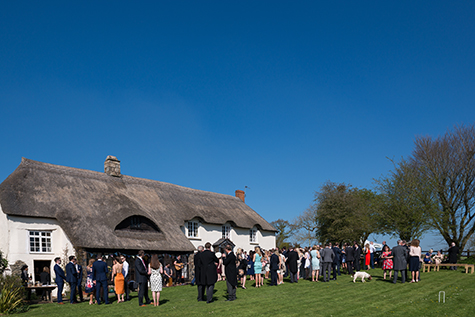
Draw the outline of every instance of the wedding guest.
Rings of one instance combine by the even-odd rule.
[[[236,261],[236,257],[232,251],[231,245],[226,245],[225,250],[225,256],[223,262],[225,267],[226,281],[228,296],[227,301],[233,301],[236,299],[237,279]]]
[[[200,257],[203,250],[203,246],[199,245],[197,249],[197,253],[194,255],[195,275],[195,282],[197,286],[198,295],[197,300],[200,301],[204,301],[204,291],[205,291],[203,282],[202,281],[201,270],[202,272],[202,263]],[[165,268],[165,274],[170,280],[171,278],[171,272],[169,268],[169,264]]]
[[[278,274],[279,280],[278,284],[284,284],[283,280],[286,270],[286,264],[285,266],[286,261],[286,257],[281,253],[279,256],[280,258]]]
[[[341,267],[342,269],[346,269],[347,268],[346,259],[346,245],[347,247],[346,243],[342,246],[341,253]]]
[[[436,255],[435,254],[432,258],[433,262],[437,265],[441,264],[444,260],[444,255],[442,254],[442,250],[439,250]]]
[[[157,254],[152,254],[151,260],[149,265],[148,268],[149,269],[148,273],[150,276],[150,282],[153,300],[153,306],[159,306],[160,293],[162,290],[162,279],[163,269]]]
[[[393,263],[393,259],[392,261],[393,256],[391,251],[387,245],[384,245],[383,250],[382,256],[383,262],[382,268],[384,273],[383,274],[383,279],[386,279],[387,272],[389,271],[389,279],[393,278],[392,277]]]
[[[238,268],[238,279],[239,277],[241,283],[241,287],[244,289],[246,289],[245,285],[246,283],[246,272],[248,264],[247,261],[246,257],[244,253],[242,253],[242,250],[238,249],[238,253],[237,260],[239,261]]]
[[[89,305],[92,305],[93,303],[95,287],[93,281],[93,264],[95,261],[94,259],[90,259],[86,268],[86,274],[87,274],[85,287],[85,291],[86,293],[89,297]]]
[[[128,263],[125,255],[121,255],[120,258],[121,258],[121,262],[123,266],[122,271],[122,273],[124,277],[124,285],[125,297],[125,301],[129,301],[130,299],[129,295],[130,293],[129,285],[128,285],[130,280],[129,267],[129,263]]]
[[[355,259],[355,250],[353,246],[351,245],[347,245],[346,249],[345,247],[346,256],[346,260],[348,273],[352,276],[353,276],[353,268]]]
[[[137,257],[135,261],[135,267],[136,279],[139,286],[138,299],[139,307],[143,307],[150,304],[151,302],[148,295],[148,267],[143,258],[145,254],[144,250],[140,250]],[[145,297],[145,303],[142,301]]]
[[[253,257],[254,266],[255,280],[255,287],[257,288],[262,286],[263,285],[263,281],[261,273],[262,273],[262,261],[261,263],[262,257],[262,252],[259,246],[256,246],[254,252],[255,250]]]
[[[311,252],[310,251],[311,256],[312,276],[312,282],[318,282],[319,277],[320,265],[320,253],[317,245],[314,245]]]
[[[78,274],[76,266],[76,260],[75,256],[72,255],[68,257],[70,262],[66,265],[66,281],[69,283],[70,287],[70,303],[75,305],[76,301],[76,297],[75,299],[77,285],[78,281]]]
[[[100,291],[102,287],[103,293],[103,297],[105,304],[109,304],[108,293],[107,275],[109,271],[108,270],[107,264],[103,261],[102,254],[99,253],[96,258],[96,260],[93,264],[93,282],[95,286],[96,290],[96,300],[99,306],[100,304]]]
[[[64,285],[64,281],[66,278],[64,271],[61,267],[61,259],[58,257],[54,259],[55,263],[54,269],[55,275],[55,282],[57,285],[57,303],[62,305],[63,304],[62,295]]]
[[[333,262],[334,257],[334,253],[332,249],[330,248],[330,244],[326,243],[324,248],[320,253],[323,266],[322,267],[323,282],[329,282],[330,278],[331,270],[331,266]]]
[[[202,264],[202,274],[201,272],[203,282],[206,287],[207,303],[211,303],[213,300],[213,293],[215,284],[217,280],[216,265],[219,261],[215,254],[211,250],[211,243],[207,242],[205,245],[205,249],[200,256]]]
[[[123,265],[121,262],[120,258],[114,258],[114,264],[112,268],[112,273],[111,280],[114,284],[114,289],[117,296],[117,303],[124,302],[125,286],[124,288],[125,280],[122,272],[123,270]]]
[[[289,271],[290,277],[290,283],[297,283],[298,281],[298,277],[297,279],[298,273],[298,253],[293,249],[295,248],[290,247],[288,252],[287,255],[287,267]]]
[[[271,281],[270,286],[277,286],[278,280],[278,276],[277,272],[279,268],[280,257],[279,254],[278,248],[276,248],[274,252],[271,256],[270,259]]]
[[[354,256],[355,254],[354,263],[354,267],[356,271],[360,271],[361,269],[361,264],[360,266],[361,260],[361,253],[362,251],[360,246],[354,240]]]
[[[455,242],[452,242],[450,247],[448,251],[448,255],[449,263],[454,264],[456,264],[459,251],[459,247],[457,246],[456,246]],[[450,270],[456,270],[457,268],[456,266],[452,266],[451,265]]]
[[[371,258],[370,245],[368,242],[365,246],[364,253],[364,258],[366,270],[369,270],[370,268],[371,262]]]
[[[418,282],[419,280],[419,273],[421,254],[421,248],[419,245],[420,241],[417,239],[413,239],[415,240],[412,240],[409,252],[409,270],[411,271],[412,279],[410,283]]]
[[[426,264],[432,264],[432,260],[431,256],[432,258],[433,249],[430,249],[425,255],[423,261]]]
[[[374,242],[372,241],[371,241],[369,246],[370,250],[370,256],[371,268],[374,269],[374,256],[376,249],[374,246]]]
[[[335,256],[332,264],[332,272],[333,276],[332,280],[336,280],[337,279],[337,275],[342,275],[340,274],[341,256],[341,251],[339,247],[339,243],[337,241],[332,248],[333,251]]]
[[[51,279],[49,267],[45,266],[43,269],[42,273],[40,275],[40,281],[42,285],[50,285],[51,283]],[[43,290],[42,293],[42,300],[49,301],[51,301],[51,290]]]
[[[392,249],[393,261],[394,276],[393,283],[396,284],[398,276],[398,272],[400,271],[402,276],[402,283],[405,283],[406,278],[407,258],[408,252],[404,244],[403,240],[398,240],[398,245],[396,246]]]

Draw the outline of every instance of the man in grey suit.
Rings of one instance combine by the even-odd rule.
[[[329,243],[325,243],[325,247],[320,253],[322,262],[323,276],[323,281],[325,282],[329,282],[330,278],[330,274],[331,268],[334,258],[334,253],[332,249],[330,247]]]
[[[407,250],[403,244],[403,240],[398,240],[398,246],[397,246],[392,249],[393,259],[394,278],[393,283],[395,284],[397,281],[398,276],[398,272],[401,271],[402,279],[402,283],[405,283],[406,276],[407,260],[408,253]]]

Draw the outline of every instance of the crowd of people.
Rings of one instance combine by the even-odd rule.
[[[256,288],[263,287],[265,279],[270,279],[269,286],[276,286],[284,283],[284,277],[290,276],[290,283],[296,283],[301,279],[307,279],[312,282],[328,282],[345,273],[352,276],[361,270],[373,268],[375,263],[380,263],[383,271],[383,280],[389,275],[389,280],[396,284],[400,273],[402,284],[408,277],[411,283],[419,283],[421,263],[438,264],[446,262],[441,250],[434,254],[432,249],[423,255],[419,240],[415,239],[408,243],[400,239],[392,250],[384,241],[381,255],[376,259],[376,249],[371,241],[362,248],[355,242],[349,244],[345,243],[341,248],[338,243],[302,248],[298,247],[264,250],[258,246],[248,252],[238,247],[235,255],[231,245],[227,245],[222,253],[212,251],[210,242],[198,247],[198,251],[194,256],[194,277],[191,284],[196,284],[198,289],[198,301],[213,302],[214,283],[221,280],[226,281],[229,302],[235,300],[238,286],[245,290],[248,277]],[[118,303],[130,300],[130,290],[138,290],[138,306],[154,305],[159,307],[162,285],[171,286],[174,279],[176,285],[183,285],[183,272],[186,263],[179,254],[173,261],[173,267],[168,263],[163,266],[157,253],[145,258],[145,251],[139,251],[134,264],[135,280],[131,281],[129,264],[124,255],[115,256],[110,270],[100,253],[88,261],[84,291],[88,295],[89,304],[109,304],[109,280],[113,285]],[[65,281],[69,283],[70,291],[69,303],[74,304],[83,300],[82,275],[83,267],[78,264],[75,256],[70,256],[64,271],[61,265],[61,259],[56,257],[54,268],[58,304],[63,304],[62,293]],[[448,253],[448,263],[456,263],[459,250],[453,242]],[[43,284],[50,284],[49,268],[45,267],[40,277]],[[28,281],[28,266],[23,266],[21,278]],[[46,292],[41,295],[45,299],[52,295]],[[149,285],[152,296],[152,301],[149,297]]]

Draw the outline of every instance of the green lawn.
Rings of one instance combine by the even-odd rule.
[[[238,288],[236,302],[226,302],[226,285],[224,281],[216,284],[213,303],[196,302],[197,288],[190,286],[166,288],[161,292],[160,307],[138,307],[137,293],[132,293],[133,298],[130,302],[108,305],[90,306],[87,302],[75,305],[37,304],[30,306],[30,311],[21,315],[28,316],[95,316],[100,314],[106,316],[153,316],[216,315],[255,316],[261,314],[267,316],[423,316],[475,316],[475,274],[465,274],[462,270],[454,271],[444,270],[422,274],[422,281],[418,283],[393,284],[383,280],[381,269],[370,270],[374,280],[364,283],[353,283],[349,276],[340,276],[338,280],[327,283],[319,282],[315,283],[300,280],[298,284],[291,284],[286,279],[284,285],[274,287],[266,286],[258,289],[253,288],[253,282],[247,281],[247,290]],[[438,303],[439,291],[445,291],[446,303]]]

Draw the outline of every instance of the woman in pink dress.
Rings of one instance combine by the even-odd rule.
[[[383,277],[385,280],[386,278],[387,271],[389,271],[389,275],[390,280],[392,278],[393,262],[392,258],[393,258],[391,251],[387,245],[386,244],[383,248],[382,259],[384,260],[382,268],[384,272]]]

